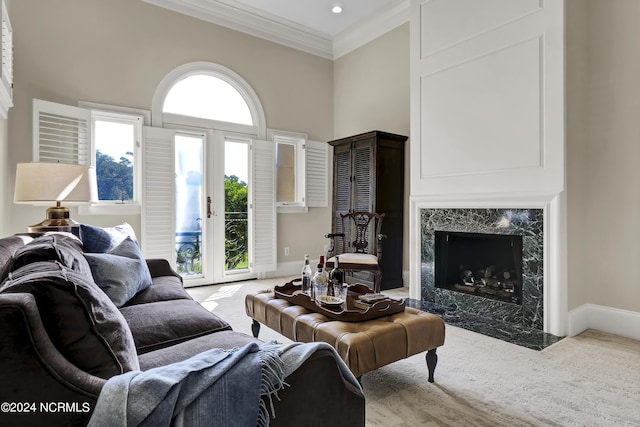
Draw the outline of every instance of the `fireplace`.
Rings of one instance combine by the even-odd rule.
[[[522,305],[522,236],[485,233],[475,233],[440,231],[435,231],[435,287],[518,305]]]
[[[421,300],[468,313],[540,330],[544,329],[544,254],[543,209],[529,208],[497,209],[455,208],[422,208],[420,212],[421,240],[420,248],[421,266]]]

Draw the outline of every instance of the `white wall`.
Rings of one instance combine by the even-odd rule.
[[[564,165],[563,54],[564,50],[562,2],[541,2],[533,0],[468,0],[452,3],[414,0],[412,4],[411,67],[412,195],[512,193],[528,193],[554,196],[564,190]]]

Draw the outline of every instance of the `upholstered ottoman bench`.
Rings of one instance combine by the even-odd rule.
[[[284,299],[276,298],[272,290],[248,294],[245,300],[246,314],[253,319],[252,332],[257,338],[261,323],[294,341],[305,342],[324,342],[334,347],[355,376],[359,378],[363,374],[394,362],[425,351],[430,383],[434,381],[433,376],[437,362],[436,348],[444,344],[445,332],[444,321],[438,316],[407,306],[403,312],[360,322],[348,322],[330,319],[324,315],[290,303]]]

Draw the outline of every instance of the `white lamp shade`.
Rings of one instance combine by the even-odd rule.
[[[96,173],[94,168],[87,166],[58,163],[42,163],[18,163],[16,175],[14,203],[37,205],[50,205],[56,202],[61,202],[67,205],[98,203],[98,197]]]

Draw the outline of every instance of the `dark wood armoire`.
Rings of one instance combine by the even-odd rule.
[[[340,231],[340,213],[351,211],[368,211],[386,214],[382,224],[382,234],[387,235],[382,244],[382,281],[381,290],[402,287],[403,239],[404,171],[404,155],[406,136],[379,131],[369,132],[328,142],[334,147],[333,174],[333,213],[332,230]]]

